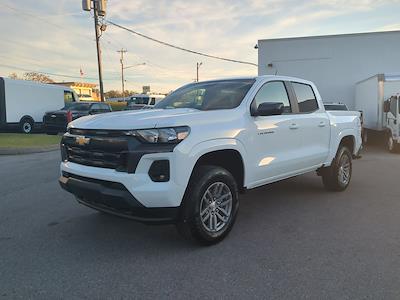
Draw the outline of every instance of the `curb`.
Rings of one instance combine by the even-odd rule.
[[[27,154],[40,153],[53,151],[61,149],[60,148],[59,144],[45,147],[19,148],[13,148],[3,147],[5,148],[0,147],[0,155],[20,155]]]

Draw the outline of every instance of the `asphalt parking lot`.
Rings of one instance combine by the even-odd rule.
[[[400,299],[400,183],[399,178],[400,154],[390,154],[374,146],[366,151],[361,160],[355,161],[352,182],[348,190],[342,193],[332,193],[324,191],[320,178],[313,174],[308,174],[251,191],[242,196],[238,219],[232,232],[222,243],[211,247],[200,247],[181,239],[173,226],[149,226],[95,212],[78,204],[71,195],[61,190],[57,183],[59,152],[54,152],[16,156],[0,156],[0,298],[9,299],[28,298],[37,299],[176,298],[204,298],[323,299]]]

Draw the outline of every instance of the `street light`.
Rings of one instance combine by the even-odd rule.
[[[125,93],[124,88],[125,84],[123,83],[125,82],[124,77],[124,70],[129,68],[138,67],[136,66],[146,65],[146,63],[145,62],[129,66],[126,66],[126,68],[123,64],[123,59],[122,57],[120,61],[121,63],[121,71],[122,87],[122,96],[123,98]]]

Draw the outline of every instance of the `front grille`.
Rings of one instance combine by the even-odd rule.
[[[114,153],[93,149],[86,149],[81,147],[75,146],[66,146],[67,156],[68,161],[69,161],[84,165],[98,167],[114,169],[118,171],[126,171],[126,154],[122,151],[118,153]]]
[[[67,161],[89,166],[113,169],[122,172],[128,172],[129,163],[128,162],[130,141],[128,141],[134,137],[122,136],[114,136],[110,137],[106,135],[98,135],[94,132],[89,133],[85,131],[86,135],[72,135],[68,134],[64,136],[62,142],[65,152]],[[85,139],[85,143],[79,143],[79,138]]]
[[[116,130],[103,130],[81,129],[71,128],[63,137],[61,144],[62,150],[62,160],[68,161],[83,165],[104,168],[113,169],[120,172],[135,173],[136,168],[142,156],[146,154],[172,152],[176,144],[158,144],[144,143],[135,136],[126,135],[124,131]]]

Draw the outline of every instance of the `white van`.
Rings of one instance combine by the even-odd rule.
[[[41,126],[46,111],[55,110],[62,108],[66,102],[78,101],[78,97],[74,91],[68,87],[49,84],[44,84],[31,81],[21,80],[17,80],[8,78],[0,77],[0,129],[17,129],[24,133],[31,133],[34,128]]]

